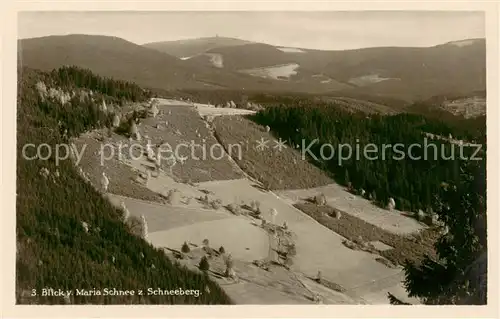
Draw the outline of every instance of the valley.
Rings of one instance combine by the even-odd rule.
[[[470,279],[484,276],[468,266],[486,249],[485,157],[477,161],[439,155],[452,153],[455,146],[465,146],[465,155],[472,155],[474,142],[486,148],[486,82],[485,39],[469,39],[425,47],[378,47],[344,50],[317,50],[220,36],[137,44],[116,36],[70,34],[18,39],[17,195],[16,303],[21,304],[57,304],[348,305],[482,303],[483,288],[470,285]],[[99,291],[107,287],[125,292],[143,289],[156,292],[146,296],[127,294],[81,294],[77,296],[30,296],[30,290],[48,287],[68,290]],[[76,152],[61,161],[54,152],[42,160],[33,154],[39,148],[25,149],[27,143],[55,148],[59,145],[74,145]],[[183,295],[160,293],[178,289],[197,292]],[[375,147],[376,159],[366,155],[368,147]]]
[[[157,174],[147,159],[137,160],[125,159],[122,165],[118,159],[108,160],[100,167],[99,157],[84,158],[81,167],[99,189],[98,179],[104,169],[110,178],[109,201],[119,208],[122,201],[133,217],[145,216],[148,227],[147,241],[156,247],[170,251],[179,251],[186,241],[194,250],[179,261],[195,269],[200,257],[195,251],[202,248],[204,239],[208,239],[212,248],[224,247],[226,254],[230,253],[235,262],[236,282],[230,282],[213,275],[232,299],[240,300],[242,284],[245,290],[243,303],[261,304],[278,303],[314,303],[315,298],[324,303],[387,303],[386,295],[388,291],[405,300],[401,267],[391,268],[377,261],[377,254],[353,250],[343,245],[344,237],[323,226],[293,205],[302,199],[312,197],[320,193],[325,194],[328,206],[365,220],[369,227],[383,227],[400,237],[418,233],[424,227],[401,212],[389,212],[379,208],[364,199],[351,195],[341,187],[325,177],[323,187],[320,179],[306,172],[315,170],[312,164],[304,163],[295,150],[285,149],[286,156],[296,157],[302,176],[311,178],[309,183],[291,184],[292,180],[299,181],[304,180],[295,174],[288,182],[267,185],[272,188],[279,187],[280,191],[266,191],[258,178],[266,167],[249,162],[240,167],[230,159],[187,160],[174,166],[171,174],[166,167]],[[186,104],[180,101],[159,100],[159,116],[143,119],[138,127],[142,136],[150,138],[154,144],[168,139],[173,147],[200,131],[208,142],[213,139],[211,124],[202,120],[203,106]],[[264,221],[277,227],[285,223],[292,236],[297,251],[290,269],[283,268],[277,254],[271,254],[275,240],[262,226]],[[220,115],[215,121],[213,130],[224,143],[229,143],[222,127],[228,127],[225,121],[235,121],[240,126],[248,120],[237,115]],[[318,286],[314,279],[320,271],[322,279],[342,287],[341,292]],[[169,139],[169,133],[157,133],[156,125],[163,125],[168,118],[169,126],[163,130],[171,132],[179,128],[180,134]],[[257,219],[248,210],[254,201],[259,203],[259,214]],[[268,270],[261,270],[253,263],[260,260],[271,263]],[[121,137],[113,135],[105,139],[106,145],[117,143]],[[213,256],[210,260],[211,267],[222,267],[223,263]],[[276,170],[287,170],[285,166],[275,167],[272,176],[282,176]],[[222,171],[235,173],[221,175],[215,172],[218,166]],[[169,198],[169,190],[177,193],[176,199]],[[284,163],[279,156],[274,158],[271,152],[271,160]],[[243,159],[260,155],[244,153]],[[268,213],[273,209],[280,213],[274,217]],[[149,169],[151,178],[144,180],[139,176],[146,176]],[[81,137],[75,143],[90,142]],[[266,134],[263,128],[256,128],[261,135]],[[267,287],[265,294],[260,293],[263,284]],[[306,290],[301,283],[311,287]],[[240,213],[234,214],[235,206]],[[308,187],[301,190],[296,187]]]

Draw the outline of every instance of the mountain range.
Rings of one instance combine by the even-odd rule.
[[[142,86],[167,90],[192,89],[224,89],[254,91],[296,92],[352,96],[367,95],[392,98],[408,101],[424,100],[435,96],[462,95],[472,92],[486,90],[486,50],[485,39],[470,39],[451,42],[431,47],[381,47],[339,51],[329,50],[315,50],[304,48],[290,48],[232,38],[216,37],[150,43],[139,45],[117,37],[74,34],[62,36],[52,36],[18,40],[19,63],[23,66],[44,70],[49,70],[65,65],[75,65],[87,68],[101,75],[135,82]]]

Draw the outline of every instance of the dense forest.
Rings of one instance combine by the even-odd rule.
[[[145,100],[149,94],[133,84],[102,78],[82,69],[67,67],[48,73],[44,73],[24,68],[18,70],[17,143],[17,212],[16,301],[21,304],[61,304],[66,302],[60,297],[40,296],[41,288],[49,288],[66,290],[115,288],[119,290],[145,290],[149,288],[174,289],[198,289],[201,293],[200,297],[188,296],[112,296],[72,297],[70,302],[74,304],[227,304],[232,302],[223,290],[205,275],[193,272],[167,259],[163,251],[155,248],[145,241],[135,236],[122,221],[122,211],[113,206],[79,175],[70,161],[61,161],[57,167],[53,153],[48,160],[27,160],[22,156],[23,146],[29,143],[37,145],[47,143],[54,149],[56,144],[64,143],[71,137],[94,127],[109,125],[111,116],[99,108],[101,98],[136,101]],[[52,89],[70,96],[70,100],[63,104],[57,98],[45,96],[44,93]],[[27,148],[26,156],[35,156],[36,149]],[[88,90],[93,90],[95,99],[87,97]],[[32,297],[32,289],[37,289],[38,294]],[[87,230],[82,225],[83,221],[89,226]]]
[[[266,108],[251,118],[260,124],[268,125],[276,135],[287,141],[289,145],[299,145],[302,152],[317,139],[309,149],[314,156],[306,156],[314,163],[331,174],[335,180],[357,192],[363,192],[365,197],[370,198],[382,206],[387,206],[389,198],[393,198],[398,209],[407,210],[415,212],[420,209],[427,211],[433,208],[434,196],[440,189],[458,178],[460,163],[460,147],[445,140],[428,138],[425,145],[426,132],[448,138],[482,141],[485,136],[485,123],[481,126],[461,127],[446,121],[431,118],[418,114],[403,113],[389,116],[346,111],[332,103],[319,103],[312,104],[306,102],[290,104],[288,99],[284,102]],[[350,144],[353,153],[349,159],[339,160],[341,156],[347,157],[348,153],[346,149],[340,154],[340,144]],[[364,155],[365,145],[374,143],[379,152]],[[463,147],[463,156],[469,158],[476,152],[476,147]],[[485,145],[476,156],[485,159]],[[409,159],[411,144],[419,144],[411,149],[411,155],[421,160]],[[334,153],[332,158],[332,148],[326,147],[322,148],[322,144],[332,144]],[[385,161],[384,156],[383,145],[391,145],[385,151]],[[373,145],[366,148],[373,149]]]

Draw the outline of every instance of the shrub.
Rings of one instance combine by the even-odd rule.
[[[426,215],[420,208],[416,214],[416,216],[417,220],[421,221],[425,221],[424,220],[426,216]]]
[[[226,257],[225,255],[224,262],[227,268],[232,268],[234,264],[232,257],[233,256],[229,253]]]
[[[223,246],[222,245],[219,249],[219,253],[222,254],[226,253],[225,252],[225,250]]]
[[[341,218],[341,212],[337,210],[334,210],[334,216],[337,220]]]
[[[212,201],[211,200],[210,205],[211,207],[216,210],[220,209],[222,206],[222,201],[221,199],[217,199]]]
[[[296,254],[296,248],[295,243],[294,245],[293,243],[289,245],[288,248],[287,254],[291,256],[295,256]]]
[[[288,257],[284,260],[284,264],[287,269],[289,269],[293,264],[293,259]]]
[[[241,214],[241,210],[240,206],[234,203],[232,203],[227,206],[227,208],[228,210],[235,215],[239,215]]]
[[[171,205],[174,205],[178,203],[181,195],[179,191],[176,189],[172,189],[174,190],[169,190],[166,197],[167,203]]]
[[[354,239],[354,242],[359,245],[363,245],[365,242],[362,236],[360,234],[358,237]]]
[[[142,222],[140,218],[136,216],[131,216],[127,219],[126,224],[130,232],[135,235],[138,236],[142,236],[143,232]]]
[[[254,201],[251,201],[251,205],[250,206],[253,212],[259,214],[262,212],[260,211],[261,203],[258,201],[252,200]]]
[[[198,199],[198,201],[204,205],[206,208],[206,206],[210,206],[210,201],[208,195],[204,195],[206,196],[200,196]]]

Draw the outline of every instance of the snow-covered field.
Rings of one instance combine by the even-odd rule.
[[[187,106],[191,106],[194,104],[188,102],[171,99],[158,98],[154,98],[151,100],[155,100],[159,102],[160,104],[165,105],[176,105]]]
[[[276,79],[288,78],[293,75],[297,74],[296,69],[300,66],[296,63],[290,63],[292,64],[277,65],[273,66],[256,68],[243,70],[239,71],[241,72],[249,74],[253,76]]]
[[[470,40],[461,40],[447,43],[455,46],[462,47],[472,45],[477,41],[472,39]]]
[[[149,234],[148,238],[151,243],[156,246],[166,246],[179,250],[184,241],[197,244],[201,246],[203,240],[208,239],[212,247],[217,249],[221,246],[225,247],[226,252],[230,252],[233,257],[241,261],[249,262],[266,258],[269,252],[269,236],[262,228],[252,225],[247,219],[236,217],[231,217],[223,219],[193,223],[189,225],[178,227],[174,229],[154,232]]]
[[[257,112],[251,110],[232,108],[215,108],[214,106],[202,105],[198,105],[196,106],[195,106],[201,116],[206,116],[204,115],[212,116],[233,115],[241,115],[254,114]]]
[[[262,191],[252,186],[254,184],[245,178],[237,180],[204,182],[199,185],[203,188],[212,191],[226,203],[256,200],[261,203],[262,217],[268,220],[272,220],[269,210],[274,207],[278,212],[274,222],[279,225],[286,221],[290,230],[296,235],[295,243],[297,248],[297,254],[294,259],[294,269],[314,278],[320,269],[324,278],[336,283],[347,289],[358,287],[365,287],[367,292],[373,294],[371,285],[384,278],[398,278],[379,289],[379,299],[386,298],[387,291],[397,290],[402,274],[399,268],[391,269],[374,260],[377,256],[368,253],[349,249],[342,244],[344,238],[328,229],[300,211],[284,200],[272,193]],[[359,289],[358,295],[363,298],[364,290]]]
[[[193,189],[189,193],[185,188],[181,191],[192,194],[203,188],[213,193],[212,197],[221,199],[224,205],[232,203],[248,203],[253,200],[260,201],[263,218],[271,221],[270,209],[275,208],[278,212],[274,222],[279,225],[286,221],[290,230],[294,233],[297,254],[294,258],[293,272],[314,278],[318,271],[322,271],[322,277],[341,286],[353,295],[370,303],[387,303],[386,292],[390,291],[398,296],[405,296],[401,283],[403,274],[399,268],[391,269],[374,260],[377,256],[361,251],[356,251],[346,248],[342,243],[344,238],[323,226],[271,192],[264,192],[254,186],[252,182],[246,179],[225,181],[216,181],[200,183],[196,187],[185,185]],[[158,247],[167,247],[178,250],[184,241],[200,245],[205,238],[209,240],[212,247],[224,246],[237,260],[248,262],[267,257],[269,252],[269,235],[252,223],[248,217],[235,216],[224,210],[209,210],[188,206],[151,203],[134,199],[115,196],[112,200],[117,204],[123,199],[132,215],[145,215],[149,230],[148,241]]]
[[[256,112],[251,110],[234,108],[225,108],[217,107],[217,108],[213,105],[209,104],[193,103],[193,104],[195,108],[201,116],[210,116],[233,115],[240,115],[255,114]]]

